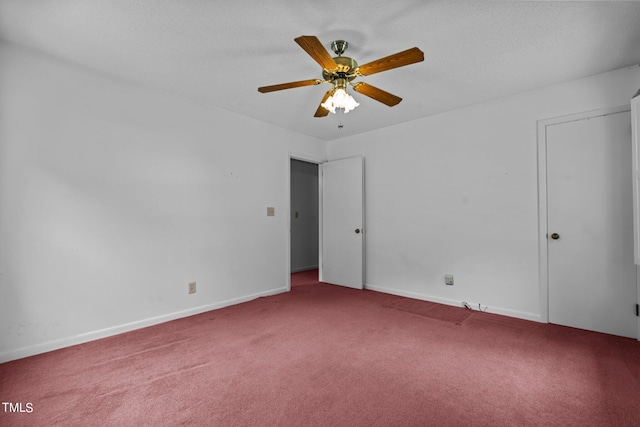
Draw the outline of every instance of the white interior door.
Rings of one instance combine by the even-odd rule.
[[[638,334],[635,307],[637,299],[636,271],[633,253],[633,215],[632,200],[630,115],[628,111],[546,126],[547,175],[548,275],[549,322],[594,331],[636,338]]]
[[[632,140],[632,165],[633,198],[634,220],[634,246],[635,252],[634,256],[636,265],[640,265],[640,89],[631,101]],[[637,303],[640,303],[640,268],[636,266],[637,274],[637,295],[638,299]],[[638,340],[640,340],[640,317],[638,317]],[[640,309],[640,305],[636,306],[636,313],[638,316]]]
[[[632,172],[633,194],[634,224],[634,255],[636,265],[640,265],[640,89],[635,97],[631,101],[632,144]],[[640,286],[638,291],[640,294]]]
[[[322,181],[322,228],[321,237],[322,257],[320,269],[320,280],[327,283],[362,289],[364,285],[364,162],[361,156],[322,163],[321,167]]]

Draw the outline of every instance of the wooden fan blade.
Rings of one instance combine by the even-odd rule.
[[[330,111],[324,108],[321,104],[322,104],[332,95],[335,90],[336,89],[332,89],[328,91],[327,91],[324,96],[320,103],[320,104],[314,115],[314,117],[324,117],[328,115]]]
[[[423,61],[424,59],[424,53],[416,47],[376,60],[360,66],[356,69],[356,73],[363,76],[366,76],[395,68],[404,66]]]
[[[294,39],[323,69],[329,70],[333,70],[337,68],[337,64],[329,53],[324,47],[317,37],[313,36],[301,36]]]
[[[399,97],[364,82],[360,82],[353,85],[353,89],[357,92],[369,97],[391,107],[396,105],[402,101],[402,98]]]
[[[318,79],[309,79],[311,80],[306,80],[286,83],[260,87],[258,89],[259,92],[264,93],[281,90],[294,88],[306,86],[316,85],[324,82]]]

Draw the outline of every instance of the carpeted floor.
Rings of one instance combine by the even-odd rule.
[[[640,426],[640,343],[634,340],[482,313],[374,292],[357,290],[319,283],[313,271],[295,274],[291,292],[263,298],[235,306],[0,365],[0,399],[4,402],[32,402],[32,413],[0,413],[0,426],[175,426],[180,425],[231,426]]]

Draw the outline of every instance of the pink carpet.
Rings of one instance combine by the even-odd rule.
[[[32,413],[6,413],[0,408],[0,426],[383,426],[640,426],[640,343],[634,340],[422,302],[371,291],[360,291],[316,282],[310,284],[306,272],[295,278],[290,292],[12,362],[0,364],[0,399],[4,402],[32,402]]]

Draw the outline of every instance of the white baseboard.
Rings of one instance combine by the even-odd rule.
[[[462,301],[459,301],[406,291],[398,289],[366,284],[364,289],[400,296],[416,299],[458,307],[462,307]],[[489,307],[482,305],[482,311],[527,320],[543,323],[540,314],[519,311],[515,310],[497,307]],[[479,304],[476,302],[466,301],[474,310],[478,310]]]
[[[73,336],[41,343],[34,345],[7,351],[0,353],[0,363],[4,363],[10,361],[84,343],[130,331],[167,322],[181,318],[187,317],[245,302],[261,297],[278,294],[289,291],[286,287],[282,287],[254,294],[179,311],[124,324],[80,334]]]

